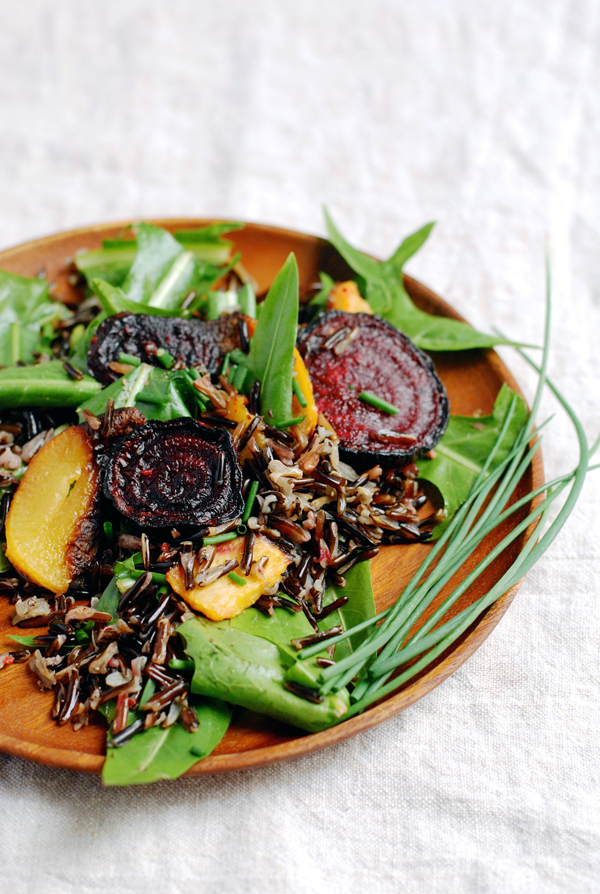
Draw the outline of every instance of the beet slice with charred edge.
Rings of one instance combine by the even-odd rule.
[[[171,421],[150,421],[117,441],[106,460],[105,494],[112,500],[118,511],[142,526],[161,527],[189,524],[200,525],[224,524],[241,516],[244,508],[243,475],[230,433],[224,429],[203,425],[191,419],[181,418]]]
[[[156,348],[163,348],[187,367],[202,365],[211,375],[217,372],[224,354],[240,346],[239,323],[240,314],[231,314],[212,321],[187,320],[176,318],[124,312],[108,318],[102,322],[91,340],[87,359],[89,372],[102,384],[108,384],[117,379],[119,375],[111,370],[109,364],[118,360],[119,354],[123,353],[138,357],[142,362],[156,366],[160,365],[156,355]]]
[[[342,453],[347,459],[393,463],[408,462],[419,452],[433,448],[442,436],[448,421],[449,407],[447,395],[429,357],[413,344],[409,338],[379,316],[360,313],[354,314],[334,310],[320,315],[299,333],[298,347],[309,372],[318,409],[328,418],[339,437]],[[369,391],[396,407],[399,412],[391,415],[361,400],[358,396],[364,391]]]

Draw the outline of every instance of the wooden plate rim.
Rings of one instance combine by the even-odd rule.
[[[241,752],[207,756],[184,775],[188,777],[250,769],[307,755],[350,738],[394,716],[425,696],[457,670],[479,647],[497,625],[514,599],[522,583],[522,578],[484,613],[457,647],[432,669],[401,691],[368,709],[362,714],[319,733],[299,736],[291,741]],[[24,742],[0,731],[0,752],[54,768],[97,774],[101,772],[104,756]],[[10,247],[0,252],[0,266],[14,255],[33,249],[41,249],[57,241],[99,233],[130,225],[128,220],[86,226],[56,233]],[[432,303],[446,316],[465,321],[445,300],[417,280],[405,275],[407,291]],[[302,232],[265,224],[245,222],[245,228],[323,246],[328,244],[322,238]],[[485,352],[487,361],[497,374],[522,397],[522,392],[511,373],[497,354],[491,350]],[[202,226],[218,219],[175,218],[143,219],[166,228]],[[532,473],[534,486],[539,486],[544,480],[541,450],[534,457]],[[526,532],[528,537],[533,528]]]

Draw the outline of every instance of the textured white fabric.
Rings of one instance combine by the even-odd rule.
[[[185,214],[251,219],[322,233],[320,204],[326,201],[341,228],[355,243],[382,257],[406,234],[430,218],[439,221],[433,237],[409,269],[452,302],[472,323],[540,343],[545,235],[551,240],[556,302],[551,370],[595,438],[600,426],[597,352],[600,332],[600,7],[596,0],[545,0],[297,1],[109,0],[0,0],[0,247],[93,221]],[[239,774],[126,790],[102,790],[98,780],[0,757],[0,891],[17,894],[86,894],[108,890],[127,894],[253,892],[307,894],[505,892],[600,892],[598,645],[599,480],[590,478],[578,508],[551,551],[531,573],[505,619],[476,655],[444,685],[402,715],[347,743],[296,762]],[[560,417],[543,449],[550,476],[569,465],[575,442]],[[530,394],[533,379],[510,352],[502,352]]]

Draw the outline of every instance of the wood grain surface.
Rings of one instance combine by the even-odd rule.
[[[399,691],[356,717],[318,734],[308,734],[247,711],[237,711],[230,729],[213,754],[197,764],[187,775],[223,772],[254,767],[303,755],[339,742],[377,724],[410,706],[442,682],[473,654],[498,623],[515,596],[520,585],[516,585],[501,598],[459,640],[427,670],[403,686]],[[46,765],[99,774],[103,761],[105,733],[102,722],[75,732],[70,725],[59,727],[50,717],[52,694],[40,691],[26,665],[19,664],[6,667],[0,674],[0,751]],[[295,252],[299,266],[301,291],[317,280],[320,269],[339,279],[349,275],[348,269],[328,243],[313,236],[256,224],[249,224],[231,237],[242,254],[244,263],[264,291],[291,250]],[[70,263],[78,250],[99,248],[103,239],[117,236],[126,224],[103,224],[52,236],[0,252],[0,268],[32,277],[44,271],[61,299],[73,298]],[[432,355],[435,365],[447,389],[453,414],[489,413],[503,382],[520,391],[507,368],[493,351],[470,351]],[[383,547],[372,564],[376,606],[379,611],[393,603],[429,550],[426,544]],[[514,559],[532,532],[524,532],[481,576],[456,604],[453,611],[458,612],[488,591]],[[413,278],[405,277],[406,287],[418,307],[435,314],[462,319],[447,303]],[[487,538],[462,573],[462,577],[527,513],[525,509]],[[521,496],[544,481],[540,450],[518,489]],[[0,652],[11,648],[5,634],[23,632],[11,627],[9,601],[3,598],[0,602]],[[184,219],[154,221],[171,230],[202,225],[208,221]],[[28,628],[28,636],[43,631]],[[445,597],[442,592],[430,611]]]

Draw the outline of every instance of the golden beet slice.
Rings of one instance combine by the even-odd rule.
[[[7,557],[14,567],[35,583],[57,594],[64,593],[75,576],[82,572],[94,560],[99,536],[99,470],[94,456],[91,438],[81,426],[72,426],[50,441],[33,457],[13,498],[6,521]]]
[[[193,608],[213,620],[217,621],[233,618],[255,603],[265,590],[278,583],[292,558],[271,541],[262,536],[258,536],[253,549],[253,565],[249,575],[242,575],[239,568],[234,569],[236,574],[245,580],[245,584],[241,586],[233,581],[226,575],[205,586],[196,586],[186,591],[184,573],[180,564],[167,571],[167,580],[175,592],[184,599]],[[240,563],[243,556],[245,537],[239,537],[234,540],[219,544],[210,569],[226,564],[234,559]],[[263,573],[264,579],[255,573],[256,562],[265,557],[269,558]]]

